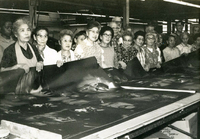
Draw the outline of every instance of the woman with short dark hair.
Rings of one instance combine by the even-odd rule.
[[[100,59],[100,54],[101,52],[100,47],[97,41],[98,39],[99,33],[101,29],[101,24],[99,22],[95,21],[90,21],[87,25],[86,34],[86,38],[82,43],[78,44],[74,52],[75,56],[79,59],[82,59],[90,57],[95,57],[97,59],[97,63],[100,63],[101,57]]]
[[[101,48],[101,61],[100,66],[103,68],[118,68],[118,63],[117,56],[115,52],[114,47],[111,46],[111,41],[114,35],[114,32],[112,28],[108,26],[103,26],[105,27],[102,27],[100,32],[99,34],[99,38],[100,42],[99,44]]]
[[[137,57],[140,63],[144,70],[148,71],[148,68],[145,63],[145,52],[143,48],[144,42],[145,33],[142,31],[137,31],[134,35],[134,43],[133,47],[137,49],[138,53],[137,51]]]

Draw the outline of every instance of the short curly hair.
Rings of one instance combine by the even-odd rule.
[[[146,41],[148,36],[153,36],[153,37],[156,42],[156,38],[157,34],[156,33],[148,32],[150,33],[146,33],[145,38]]]
[[[63,30],[61,30],[59,34],[59,40],[61,40],[63,36],[67,35],[71,36],[72,40],[73,38],[73,32],[71,30],[65,29]]]
[[[114,35],[114,32],[112,28],[108,26],[105,26],[101,28],[99,35],[99,40],[101,35],[102,36],[106,31],[110,31],[112,35],[112,39]]]
[[[137,31],[136,33],[135,31],[134,38],[136,40],[138,36],[143,36],[145,39],[145,32],[143,31]]]
[[[124,31],[122,34],[122,38],[126,37],[124,36],[129,36],[133,38],[133,36],[131,32],[129,31]]]
[[[48,36],[49,32],[48,28],[41,26],[39,26],[35,28],[33,32],[34,35],[37,36],[37,33],[41,30],[45,30],[47,33]]]

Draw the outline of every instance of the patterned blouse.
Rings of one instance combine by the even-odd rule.
[[[101,63],[101,49],[98,43],[99,42],[94,42],[93,44],[86,39],[80,44],[78,44],[74,52],[75,57],[79,60],[80,59],[82,59],[90,57],[95,57],[97,59],[97,63]]]
[[[127,49],[124,48],[123,44],[122,44],[120,45],[119,45],[117,49],[116,49],[118,61],[122,61],[126,63],[126,64],[130,61],[137,56],[137,52],[138,52],[136,48],[132,46]]]
[[[160,59],[159,52],[153,47],[154,48],[149,48],[145,46],[144,48],[143,46],[145,53],[145,60],[147,65],[149,65],[149,68],[153,68],[157,67],[158,64],[160,64]]]
[[[192,46],[188,44],[186,45],[183,43],[180,44],[176,46],[179,50],[181,54],[186,53],[187,54],[191,52]]]
[[[142,67],[146,70],[145,67],[146,62],[145,61],[145,52],[143,48],[141,46],[138,50],[137,48],[137,47],[135,44],[134,47],[139,51],[137,53],[137,57]]]
[[[175,48],[166,47],[163,51],[164,59],[165,57],[165,62],[169,61],[176,58],[180,56],[180,52],[178,48],[174,47]]]

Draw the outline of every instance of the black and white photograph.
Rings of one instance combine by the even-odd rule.
[[[0,139],[200,139],[200,0],[0,0]]]

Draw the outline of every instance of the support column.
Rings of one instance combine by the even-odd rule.
[[[188,19],[185,19],[185,30],[187,33],[188,29]]]
[[[197,139],[199,139],[200,137],[200,132],[199,133],[198,131],[200,131],[200,110],[199,106],[197,110]],[[200,104],[199,103],[199,105],[200,105]]]
[[[171,20],[169,18],[167,21],[167,33],[171,33]]]
[[[172,32],[175,33],[175,24],[172,24]]]
[[[127,27],[125,26],[129,25],[129,0],[125,0],[125,4],[123,8],[123,27]]]
[[[37,4],[38,6],[37,0],[29,0],[29,11],[30,21],[32,25],[32,28],[35,28],[36,24],[36,16]]]

